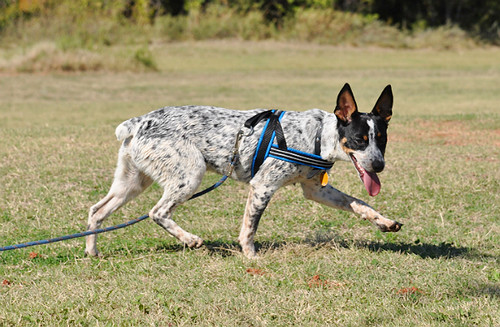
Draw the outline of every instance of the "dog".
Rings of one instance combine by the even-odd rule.
[[[163,107],[139,117],[132,118],[120,124],[116,130],[117,139],[122,142],[112,185],[107,195],[90,209],[87,230],[97,230],[106,218],[119,208],[137,196],[155,181],[164,189],[162,197],[148,214],[158,224],[190,248],[202,247],[203,239],[180,228],[172,218],[175,208],[190,198],[198,188],[207,169],[225,175],[234,148],[235,136],[241,130],[243,134],[237,153],[236,161],[229,177],[251,184],[238,240],[245,256],[251,258],[256,257],[254,238],[261,217],[272,196],[280,187],[290,184],[299,183],[306,198],[328,206],[352,212],[376,225],[383,232],[398,232],[403,224],[384,217],[364,202],[341,192],[323,181],[324,175],[316,168],[305,165],[269,157],[265,159],[257,172],[252,173],[252,166],[265,121],[258,122],[254,128],[244,128],[244,122],[266,110],[262,109],[240,111],[204,106]],[[387,128],[392,115],[393,97],[391,85],[385,87],[370,114],[359,112],[351,87],[346,83],[338,94],[336,106],[333,113],[315,109],[299,112],[288,111],[284,113],[280,122],[287,144],[298,151],[311,154],[316,145],[320,147],[319,155],[323,160],[333,163],[338,160],[351,161],[368,193],[373,196],[379,192],[381,184],[377,175],[385,166],[384,156],[387,140]],[[86,255],[99,256],[96,246],[96,234],[86,237]]]

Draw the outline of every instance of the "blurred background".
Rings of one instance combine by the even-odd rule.
[[[73,71],[96,70],[161,70],[152,52],[154,46],[167,42],[218,39],[257,40],[272,40],[361,47],[371,46],[387,48],[420,49],[424,48],[441,49],[455,49],[500,45],[500,2],[496,0],[262,0],[255,1],[243,0],[56,0],[0,0],[0,71],[21,71],[25,72],[54,70]]]

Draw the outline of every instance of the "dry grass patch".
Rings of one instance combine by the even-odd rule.
[[[451,120],[438,121],[432,120],[424,120],[420,119],[412,122],[413,127],[409,130],[389,133],[389,142],[401,142],[412,143],[416,140],[429,143],[439,143],[443,145],[463,146],[472,145],[487,145],[500,146],[500,129],[496,127],[487,128],[483,128],[476,123],[472,127],[469,121]]]
[[[37,73],[60,72],[86,72],[109,71],[127,71],[140,72],[153,70],[157,70],[156,64],[149,50],[144,47],[135,47],[118,49],[116,48],[105,51],[94,51],[84,48],[66,49],[62,49],[54,42],[46,41],[44,42],[39,42],[28,48],[17,53],[8,55],[4,54],[2,59],[0,56],[0,72]]]

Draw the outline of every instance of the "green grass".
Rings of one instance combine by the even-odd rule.
[[[369,111],[386,83],[392,83],[395,96],[395,109],[389,132],[386,170],[380,175],[383,190],[376,198],[368,198],[350,163],[337,163],[330,182],[338,189],[367,201],[385,215],[405,223],[399,234],[383,234],[355,216],[306,201],[296,185],[279,190],[266,211],[256,237],[260,259],[253,261],[243,258],[236,242],[247,193],[246,185],[230,181],[218,189],[177,209],[175,219],[181,226],[205,239],[207,246],[197,250],[186,249],[150,220],[100,237],[98,243],[104,259],[85,258],[83,239],[0,253],[0,267],[0,326],[110,325],[207,326],[494,326],[500,325],[499,205],[500,201],[500,119],[498,111],[499,49],[476,49],[453,51],[366,49],[299,44],[218,41],[156,44],[145,58],[154,58],[158,73],[3,74],[0,83],[0,246],[62,235],[85,229],[88,208],[104,196],[110,185],[119,146],[114,137],[114,127],[122,121],[165,105],[203,104],[242,109],[259,107],[301,110],[316,107],[332,111],[338,91],[345,82],[350,82],[361,110]],[[106,226],[135,218],[147,212],[161,196],[161,188],[154,186],[107,220]],[[219,178],[209,173],[203,185],[209,185]]]

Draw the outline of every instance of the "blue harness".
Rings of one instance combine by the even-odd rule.
[[[268,119],[262,131],[253,159],[251,173],[253,178],[262,164],[268,157],[284,161],[307,166],[324,171],[331,169],[333,163],[322,159],[320,155],[321,131],[318,131],[315,141],[315,154],[308,153],[287,147],[280,121],[286,112],[277,110],[270,110],[258,114],[252,117],[245,122],[245,127],[253,129],[261,120]],[[273,144],[275,139],[278,144]]]

